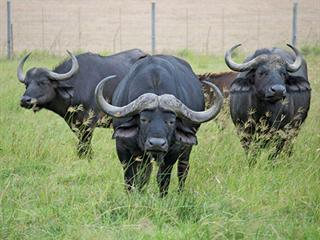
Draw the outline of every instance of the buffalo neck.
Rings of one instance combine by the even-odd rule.
[[[66,115],[69,107],[70,107],[71,103],[71,99],[67,100],[65,99],[57,93],[56,97],[49,103],[46,105],[44,107],[49,110],[54,112],[63,118],[65,118]]]

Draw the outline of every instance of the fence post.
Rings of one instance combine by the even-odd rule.
[[[42,13],[41,23],[42,21],[42,50],[44,50],[45,49],[44,44],[44,40],[45,42],[44,37],[44,9],[42,5],[41,9]]]
[[[209,46],[210,36],[211,30],[211,26],[209,26],[207,34],[206,44],[205,49],[205,54],[208,55],[209,53]]]
[[[78,50],[82,49],[81,48],[81,34],[82,36],[81,27],[81,9],[79,6],[78,11]]]
[[[122,10],[123,9],[119,8],[119,51],[123,50],[122,49]]]
[[[186,50],[189,50],[189,19],[188,8],[186,8]]]
[[[13,39],[12,22],[12,9],[11,0],[7,0],[7,58],[11,60],[13,56]]]
[[[260,48],[260,24],[261,20],[259,19],[261,19],[260,12],[260,8],[258,8],[257,13],[257,49]]]
[[[2,23],[1,18],[2,16],[0,12],[0,57],[2,53],[3,48],[2,50],[1,44],[2,46],[1,42],[2,40],[1,29],[2,25],[1,27],[1,21]]]
[[[225,20],[224,7],[222,10],[222,52],[226,51],[225,50]]]
[[[296,46],[297,42],[297,12],[298,4],[298,0],[295,0],[293,3],[293,10],[292,27],[292,45],[295,46]]]
[[[155,24],[156,18],[156,0],[152,0],[152,5],[151,22],[151,32],[152,34],[151,39],[152,47],[151,45],[152,53],[153,54],[155,54],[156,48],[156,22]]]

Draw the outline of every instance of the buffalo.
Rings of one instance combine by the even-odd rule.
[[[223,72],[215,73],[211,72],[202,74],[198,74],[198,77],[200,81],[209,81],[216,85],[220,90],[223,94],[226,99],[229,95],[229,91],[232,83],[235,79],[237,77],[238,73],[233,71],[228,71],[230,72]],[[206,101],[211,102],[213,96],[212,92],[209,91],[211,88],[207,86],[204,86],[204,90],[206,97]]]
[[[224,98],[228,98],[229,97],[229,93],[230,87],[232,83],[238,74],[239,73],[232,71],[228,71],[230,72],[217,72],[219,73],[210,72],[202,74],[198,74],[198,77],[201,82],[204,81],[208,81],[216,85],[223,94]],[[227,126],[227,117],[229,112],[227,104],[222,108],[221,112],[218,117],[214,120],[217,124],[218,130],[223,131]],[[214,100],[214,96],[213,92],[209,86],[207,85],[203,85],[203,90],[205,95],[205,99],[206,105]]]
[[[75,56],[69,52],[71,59],[63,62],[52,71],[45,68],[30,68],[24,77],[23,70],[23,66],[30,55],[30,53],[25,56],[20,62],[17,69],[17,76],[20,82],[24,84],[26,89],[21,99],[21,106],[28,109],[32,109],[36,112],[43,108],[53,111],[64,119],[72,130],[76,133],[79,140],[77,152],[80,157],[85,156],[91,156],[91,140],[93,131],[96,126],[108,126],[107,122],[101,120],[104,115],[97,107],[94,98],[94,90],[97,85],[102,79],[111,74],[118,75],[103,89],[103,95],[107,98],[111,98],[113,91],[119,82],[129,70],[132,64],[146,54],[140,50],[135,49],[126,51],[106,57],[91,53],[85,53]]]
[[[308,79],[307,66],[306,62],[300,52],[293,46],[287,44],[293,51],[293,53],[277,48],[257,50],[241,64],[234,62],[231,57],[233,50],[242,44],[237,44],[225,53],[225,63],[234,71],[240,72],[231,85],[230,92],[230,110],[233,123],[240,129],[241,143],[247,151],[253,142],[260,142],[258,146],[263,147],[270,143],[275,143],[276,151],[270,155],[271,158],[275,157],[283,150],[284,146],[288,146],[288,152],[290,153],[292,138],[296,136],[299,128],[307,116],[310,104],[311,90]]]
[[[111,116],[114,130],[113,137],[116,141],[116,148],[118,156],[124,170],[124,180],[128,191],[135,187],[141,190],[148,181],[152,168],[151,160],[154,159],[159,165],[157,179],[161,197],[167,195],[173,165],[178,161],[178,168],[179,190],[183,189],[189,168],[189,157],[193,145],[197,144],[196,133],[201,123],[211,120],[219,113],[224,98],[218,88],[209,82],[203,82],[211,87],[216,95],[215,102],[205,111],[205,103],[201,83],[189,64],[183,60],[169,55],[155,55],[145,57],[138,60],[117,87],[112,97],[111,103],[104,98],[103,93],[104,86],[116,76],[111,76],[100,82],[96,89],[96,101],[102,111]]]

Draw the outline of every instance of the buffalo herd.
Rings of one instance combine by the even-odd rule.
[[[68,51],[70,58],[52,70],[38,67],[30,68],[24,76],[23,67],[30,53],[21,60],[17,68],[17,76],[19,81],[24,84],[26,89],[19,102],[22,107],[37,111],[43,108],[50,110],[62,117],[80,140],[76,151],[80,157],[92,157],[91,142],[92,134],[95,127],[113,127],[113,139],[115,139],[117,155],[123,167],[126,190],[142,189],[149,180],[153,159],[158,165],[157,180],[161,197],[167,194],[173,165],[177,162],[179,192],[183,189],[189,169],[189,159],[193,144],[197,144],[197,132],[201,124],[215,118],[219,113],[223,104],[223,98],[228,98],[231,118],[237,129],[244,149],[248,152],[253,144],[259,142],[260,150],[271,142],[275,144],[276,152],[270,158],[276,157],[286,145],[290,146],[293,138],[307,116],[310,104],[311,90],[308,78],[306,61],[296,48],[288,44],[290,51],[277,48],[267,49],[259,49],[245,59],[243,63],[236,63],[232,58],[233,51],[241,45],[239,44],[226,51],[225,62],[232,71],[221,73],[195,74],[190,66],[185,60],[169,55],[150,55],[138,49],[129,50],[105,57],[96,54],[86,53],[75,56]]]

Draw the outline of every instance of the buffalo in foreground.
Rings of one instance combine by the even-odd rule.
[[[104,57],[96,54],[88,53],[81,54],[76,57],[68,52],[71,58],[58,66],[52,71],[45,68],[30,68],[24,77],[23,70],[23,66],[30,54],[26,55],[19,64],[17,70],[17,76],[20,82],[26,85],[26,89],[21,99],[21,106],[36,111],[45,108],[54,112],[65,119],[71,129],[76,133],[79,140],[78,149],[78,155],[83,156],[90,155],[91,151],[91,141],[93,130],[98,124],[104,115],[97,107],[94,98],[94,91],[96,86],[102,79],[111,74],[118,76],[104,88],[103,95],[108,98],[111,98],[113,92],[118,83],[130,69],[131,65],[141,57],[145,55],[141,50],[135,49]],[[106,124],[100,124],[101,126]]]
[[[136,62],[124,79],[119,83],[113,95],[111,103],[105,100],[102,93],[105,85],[115,77],[111,76],[100,82],[96,89],[96,100],[101,109],[107,114],[113,117],[114,138],[116,139],[116,148],[119,159],[123,166],[125,183],[128,190],[136,186],[139,190],[148,182],[152,168],[151,160],[155,159],[159,166],[157,177],[161,197],[167,194],[173,165],[178,161],[178,168],[179,190],[182,190],[189,168],[189,156],[193,145],[197,144],[196,133],[201,123],[211,120],[218,114],[222,106],[223,98],[218,88],[211,83],[205,82],[214,89],[216,96],[215,102],[208,110],[204,110],[205,106],[204,96],[201,84],[188,63],[176,57],[165,55],[156,55],[143,58]]]
[[[240,43],[227,51],[225,55],[225,60],[229,68],[240,73],[231,85],[230,94],[230,110],[233,123],[238,126],[241,134],[241,141],[245,149],[247,150],[256,136],[263,146],[275,140],[276,151],[270,156],[273,157],[280,153],[285,145],[289,146],[292,139],[297,133],[297,131],[302,123],[306,119],[310,104],[311,90],[308,79],[307,68],[307,64],[298,50],[294,47],[288,44],[289,47],[293,50],[294,54],[278,48],[256,50],[254,54],[250,56],[241,64],[235,63],[231,57],[232,51],[240,45]]]

